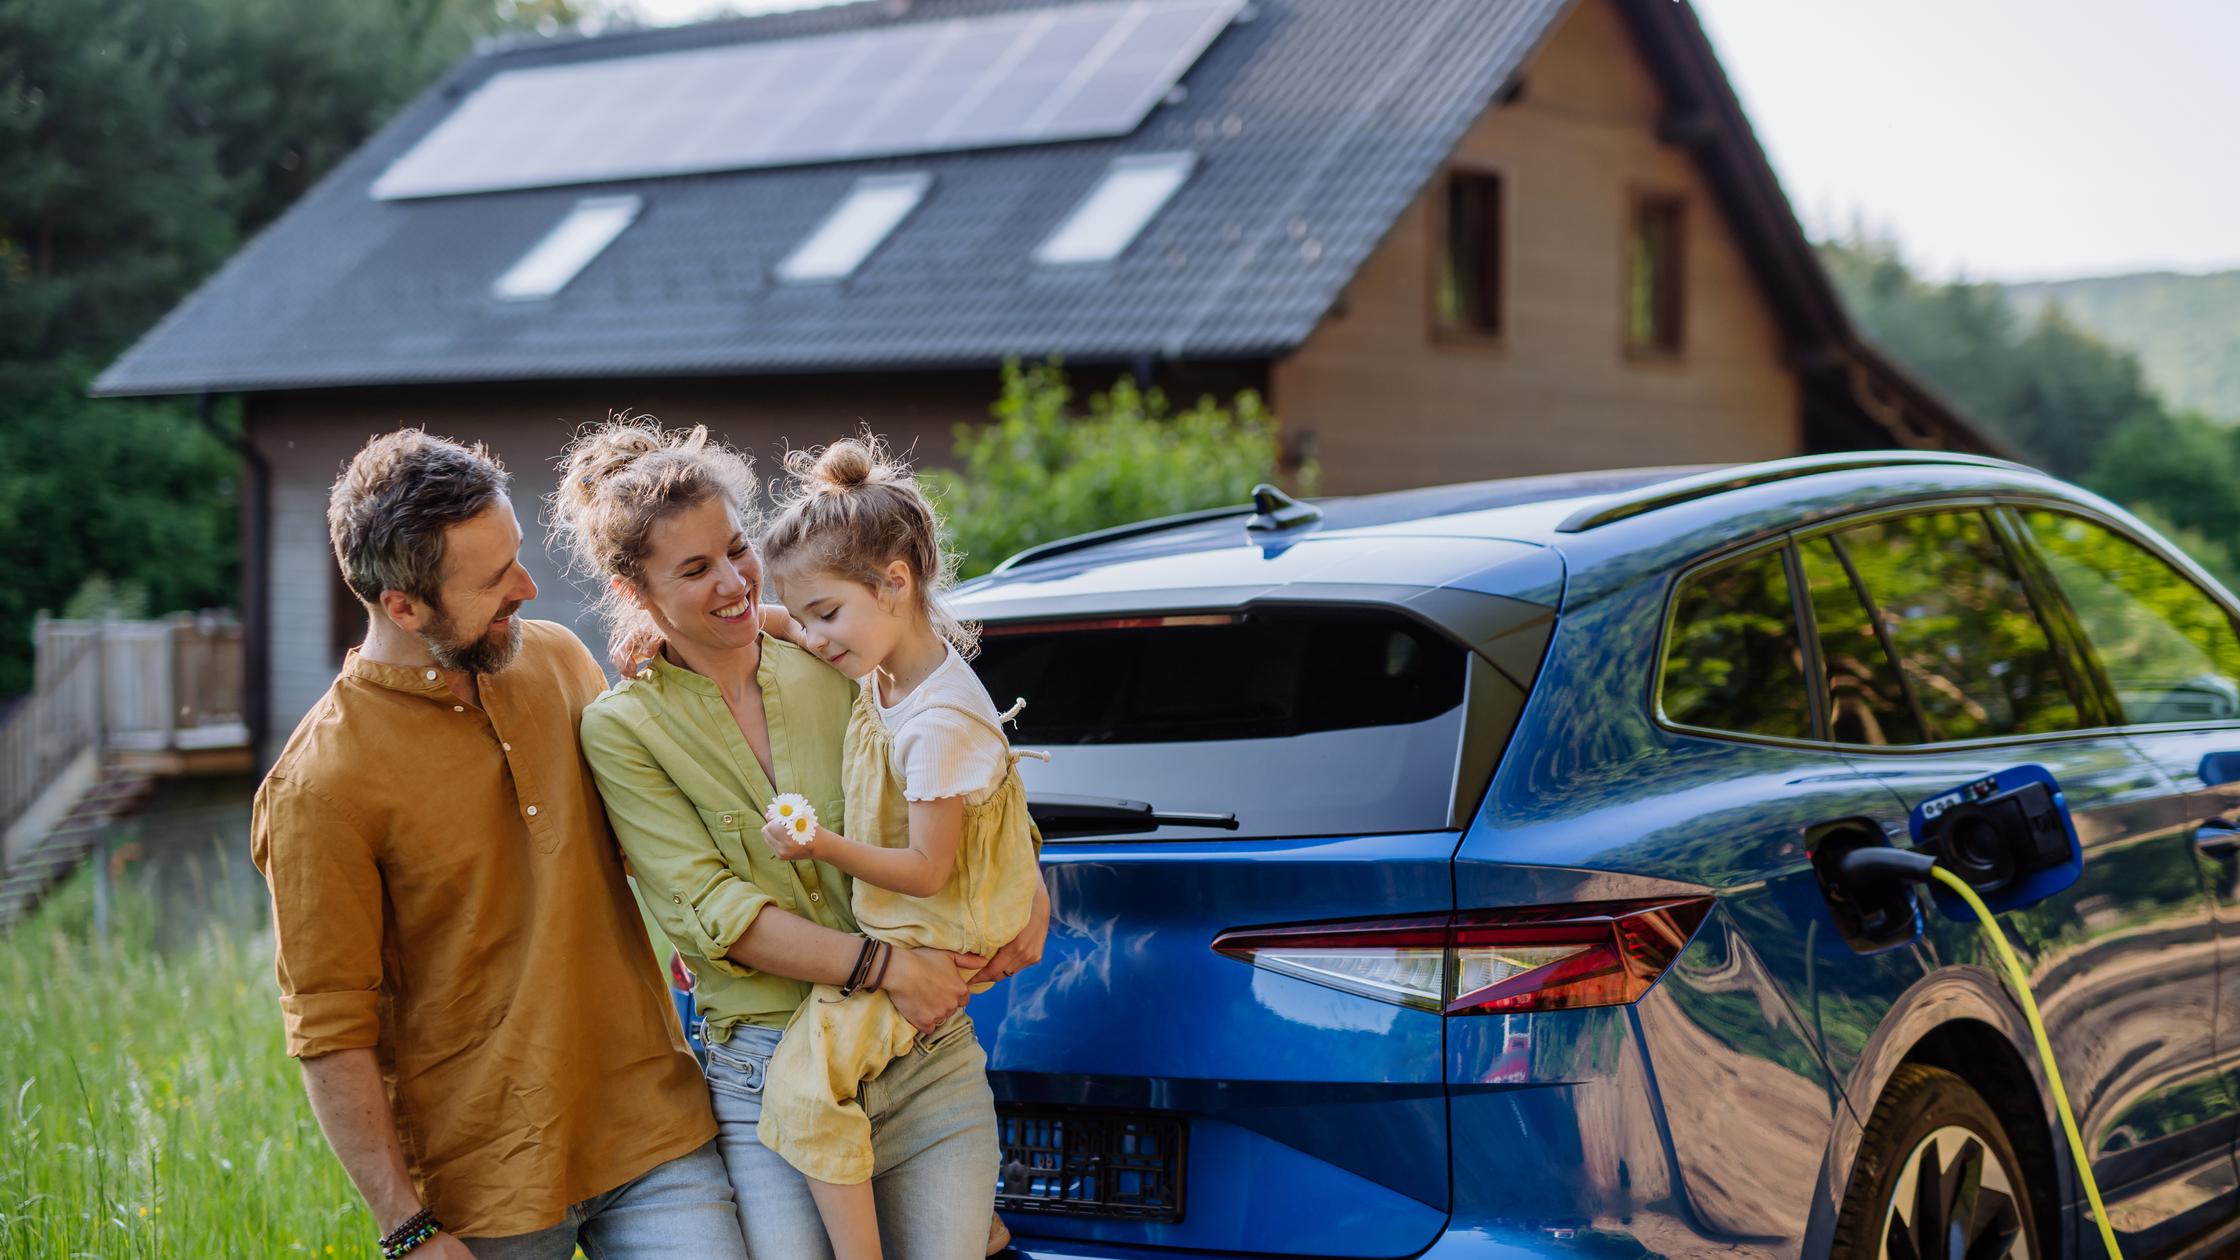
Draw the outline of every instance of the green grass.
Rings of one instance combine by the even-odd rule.
[[[373,1223],[315,1125],[294,1062],[284,1054],[269,935],[215,915],[187,947],[155,952],[154,907],[143,893],[120,887],[108,941],[93,940],[91,884],[82,876],[0,941],[0,1258],[377,1256]]]

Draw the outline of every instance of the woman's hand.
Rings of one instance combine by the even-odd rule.
[[[970,985],[1007,979],[1041,960],[1050,922],[1050,906],[1046,885],[1041,880],[1038,873],[1038,886],[1030,918],[1018,936],[1004,946],[978,971],[969,978]]]
[[[819,824],[807,836],[796,836],[782,820],[766,821],[763,833],[773,854],[782,861],[816,860],[825,837],[833,835]]]
[[[939,949],[896,949],[880,986],[906,1020],[923,1033],[932,1033],[965,1005],[970,994],[957,961],[961,957]]]
[[[802,628],[783,604],[765,603],[759,605],[763,630],[773,637],[806,649]]]

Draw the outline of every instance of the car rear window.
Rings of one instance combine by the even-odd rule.
[[[1015,747],[1050,750],[1050,762],[1021,761],[1028,792],[1146,801],[1161,812],[1235,814],[1236,831],[1162,828],[1160,838],[1221,838],[1386,833],[1445,827],[1452,807],[1469,674],[1466,651],[1431,630],[1392,613],[1304,610],[1279,614],[1219,614],[990,625],[973,666],[999,705],[1026,699],[1012,737]]]

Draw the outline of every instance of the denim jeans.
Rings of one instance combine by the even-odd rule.
[[[984,1255],[996,1186],[998,1139],[985,1055],[962,1011],[864,1087],[861,1100],[871,1121],[875,1166],[872,1182],[885,1254],[892,1260],[979,1260]],[[776,1029],[740,1025],[727,1043],[708,1043],[707,1071],[723,1157],[735,1191],[740,1224],[753,1260],[830,1260],[831,1252],[804,1177],[756,1138],[768,1061],[781,1036]]]
[[[691,1257],[695,1260],[747,1260],[738,1228],[733,1192],[716,1145],[713,1141],[684,1156],[663,1163],[633,1181],[574,1206],[561,1224],[526,1235],[462,1240],[477,1260],[570,1260],[579,1244],[588,1260],[665,1260],[672,1257]]]

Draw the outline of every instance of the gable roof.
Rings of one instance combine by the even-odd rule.
[[[1182,100],[1158,107],[1134,133],[1113,139],[408,201],[375,201],[370,184],[474,88],[500,70],[1047,6],[1062,0],[921,0],[898,19],[879,3],[517,48],[474,57],[411,105],[114,364],[95,385],[100,393],[165,393],[365,384],[988,365],[1011,353],[1055,353],[1083,361],[1268,357],[1299,345],[1443,159],[1565,9],[1570,0],[1256,0],[1181,79]],[[1119,260],[1090,268],[1038,267],[1032,252],[1120,156],[1180,149],[1200,156],[1190,180]],[[864,173],[926,171],[933,187],[911,218],[845,283],[785,286],[771,272]],[[553,299],[531,304],[494,301],[489,286],[583,196],[619,192],[643,198],[639,220]]]
[[[535,43],[478,53],[420,97],[165,318],[94,383],[96,394],[166,394],[341,386],[989,366],[1009,354],[1058,354],[1078,362],[1276,357],[1299,347],[1470,127],[1503,92],[1576,0],[1253,0],[1134,132],[1110,139],[413,200],[375,200],[371,184],[480,85],[499,72],[1055,6],[1064,0],[884,0],[670,29]],[[1787,336],[1796,366],[1862,445],[1921,445],[2006,453],[1864,342],[1850,325],[1689,6],[1676,0],[1614,0],[1666,96],[1665,139],[1692,149]],[[1088,268],[1039,266],[1033,252],[1120,157],[1180,150],[1197,155],[1193,174],[1120,259]],[[932,190],[899,229],[842,283],[798,285],[773,278],[778,265],[868,173],[926,173]],[[500,302],[490,287],[586,195],[638,196],[638,219],[550,300]]]

